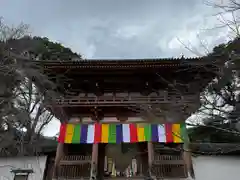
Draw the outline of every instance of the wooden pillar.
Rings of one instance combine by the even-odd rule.
[[[187,167],[188,175],[188,176],[190,175],[192,179],[195,179],[195,175],[193,166],[192,157],[190,145],[190,138],[189,140],[187,129],[185,125],[184,128],[185,128],[183,132],[184,132],[183,138],[184,142],[183,147],[183,158]]]
[[[189,147],[189,143],[185,142],[187,143],[184,143],[183,148],[183,152],[184,150],[183,154],[183,158],[187,167],[187,171],[188,175],[189,176],[193,179],[195,179],[195,175],[193,165],[192,159],[191,150]]]
[[[65,155],[64,148],[64,144],[62,143],[58,143],[57,149],[56,152],[55,160],[53,170],[53,178],[57,177],[55,178],[58,179],[60,168],[59,170],[60,166],[60,162],[64,155]]]
[[[147,142],[148,156],[148,161],[149,171],[151,174],[151,170],[154,158],[154,151],[152,142]]]
[[[97,179],[99,180],[103,180],[104,178],[104,173],[105,157],[105,150],[106,144],[98,144],[99,148],[98,146],[98,156],[97,171],[98,169],[97,174]]]
[[[98,156],[99,148],[99,144],[93,144],[92,149],[92,158],[91,167],[90,176],[90,180],[96,180],[97,178],[98,162]],[[99,109],[95,106],[91,111],[93,112],[92,117],[92,119],[96,119],[97,122],[100,122],[101,119],[103,119],[103,115],[101,112],[100,114],[101,110],[102,109]],[[96,85],[97,87],[97,82]]]
[[[148,152],[147,152],[148,150],[147,143],[139,143],[139,148],[142,153],[141,156],[141,161],[142,167],[141,165],[142,171],[142,175],[146,177],[150,176],[149,175],[148,171],[149,173],[148,158]]]
[[[97,171],[98,155],[98,144],[93,144],[92,147],[92,158],[91,165],[90,176],[90,180],[96,180],[97,176]]]

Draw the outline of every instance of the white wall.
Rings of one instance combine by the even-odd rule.
[[[200,156],[196,158],[193,158],[194,167],[196,178],[196,180],[238,180],[240,179],[239,174],[240,176],[240,157],[220,156]]]
[[[34,172],[33,174],[29,175],[29,180],[42,180],[43,178],[46,161],[47,157],[45,156],[41,156],[39,157],[13,157],[4,158],[0,157],[0,180],[13,180],[13,175],[10,171],[12,170],[10,169],[23,168],[32,168]]]

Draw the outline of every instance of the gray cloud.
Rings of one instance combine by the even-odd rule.
[[[25,0],[18,1],[10,0],[3,0],[3,4],[0,8],[1,15],[11,24],[17,24],[22,21],[30,25],[34,35],[47,36],[52,40],[60,42],[78,52],[84,55],[88,58],[142,58],[165,57],[171,57],[180,56],[182,52],[185,56],[193,56],[194,54],[185,49],[178,40],[179,39],[187,45],[190,41],[193,46],[196,46],[199,51],[203,51],[199,42],[198,33],[201,39],[208,41],[209,48],[216,44],[225,40],[221,33],[225,31],[219,29],[212,32],[203,30],[215,24],[216,20],[209,15],[214,14],[214,9],[203,4],[202,0],[184,0],[180,1],[172,0],[130,0],[115,0],[103,0],[99,1],[95,0],[73,0],[69,1],[63,0],[43,0],[39,1]]]

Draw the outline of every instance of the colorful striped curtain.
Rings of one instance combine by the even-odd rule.
[[[60,134],[58,140],[59,143],[72,143],[76,144],[83,143],[91,144],[98,143],[130,143],[143,142],[147,142],[151,141],[151,142],[174,143],[183,143],[185,138],[186,130],[185,123],[181,124],[134,124],[136,123],[128,124],[99,124],[61,124],[60,130]]]

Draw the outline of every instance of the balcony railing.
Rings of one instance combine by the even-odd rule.
[[[60,99],[60,98],[55,101],[57,105],[66,106],[70,105],[73,106],[124,106],[128,105],[147,104],[160,104],[158,103],[165,104],[169,104],[173,103],[178,104],[186,103],[184,104],[192,103],[196,103],[197,98],[198,98],[197,94],[184,94],[183,96],[176,94],[165,93],[157,96],[143,96],[139,95],[137,96],[129,95],[121,96],[113,95],[93,96],[95,95],[80,97],[82,96],[67,97]]]

